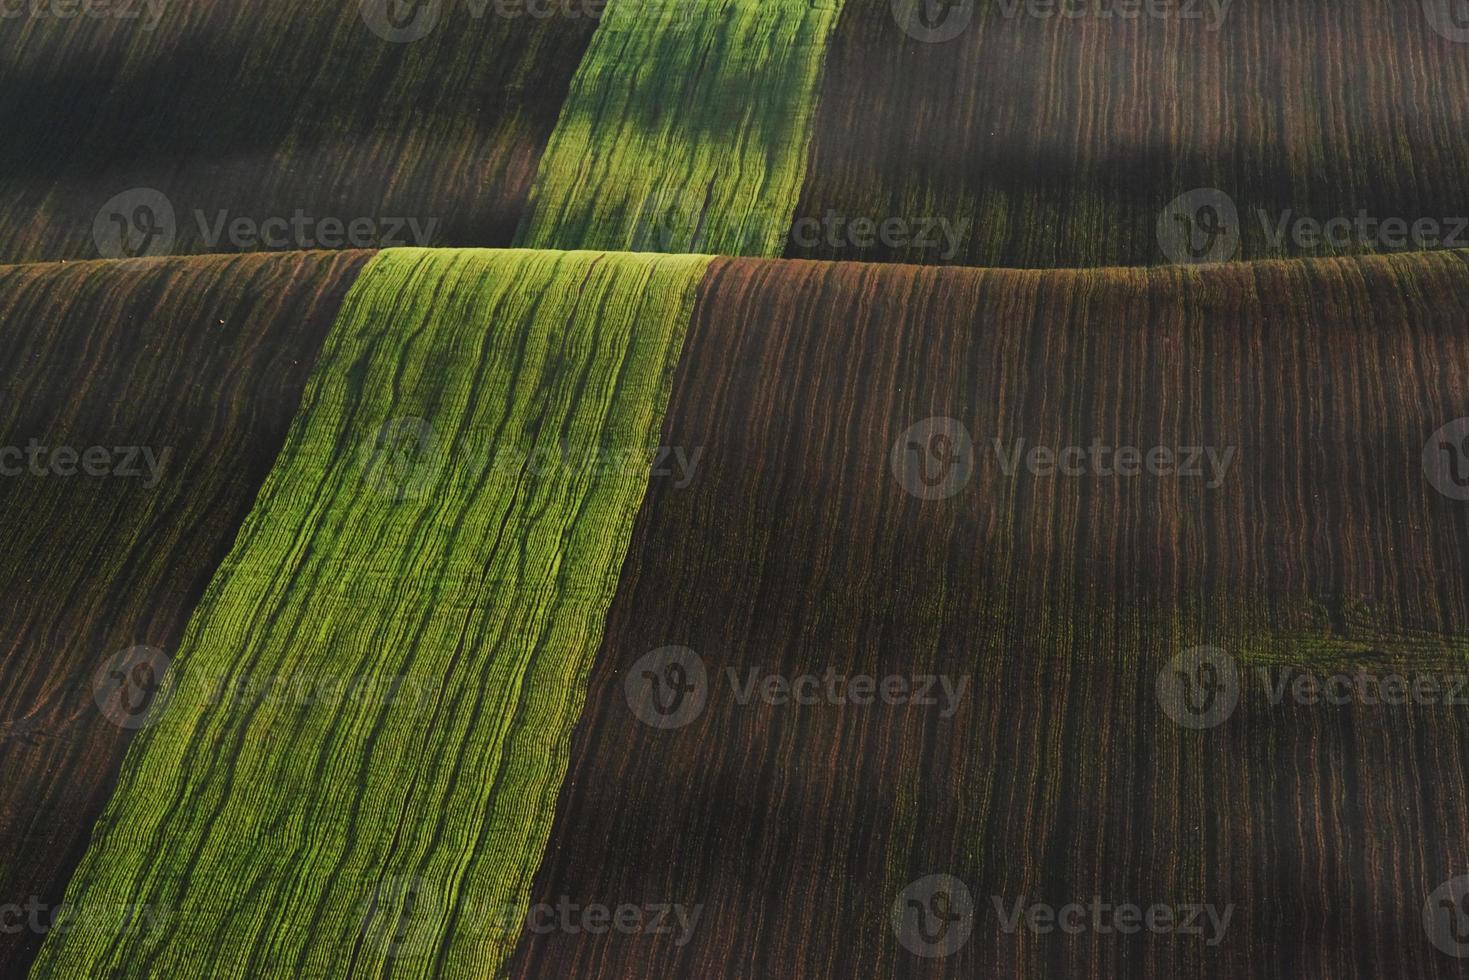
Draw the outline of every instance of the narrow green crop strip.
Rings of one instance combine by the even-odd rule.
[[[697,4],[664,0],[613,0],[575,77],[531,190],[531,201],[518,241],[536,248],[604,248],[778,257],[784,248],[805,175],[812,120],[828,41],[843,0],[709,0]]]
[[[175,663],[170,701],[130,750],[123,777],[66,897],[83,919],[131,908],[137,928],[52,933],[36,966],[40,977],[489,976],[513,947],[567,763],[568,742],[647,478],[686,324],[708,258],[577,253],[393,250],[376,259],[346,298],[281,455],[237,541],[192,620]]]

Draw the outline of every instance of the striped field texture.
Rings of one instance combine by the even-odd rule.
[[[147,689],[123,690],[107,674],[114,655],[141,645],[173,655],[192,610],[228,549],[285,437],[313,363],[349,284],[368,256],[359,252],[0,267],[0,532],[5,556],[0,565],[0,653],[0,907],[38,905],[40,917],[6,915],[0,934],[0,976],[24,975],[116,778],[135,720],[150,704]]]
[[[1081,267],[1402,251],[1469,244],[1469,142],[1469,30],[1454,19],[1458,0],[1301,0],[1292,4],[1178,0],[1137,5],[1158,15],[1100,16],[1117,4],[1039,0],[706,0],[568,0],[528,9],[516,0],[362,0],[323,10],[271,0],[215,5],[136,0],[136,17],[7,16],[0,53],[0,261],[20,262],[129,254],[397,244],[603,248],[984,266]]]
[[[540,166],[518,242],[532,248],[599,248],[764,256],[780,255],[804,176],[815,100],[828,39],[844,0],[618,0],[611,5],[572,83],[570,93]]]
[[[1422,228],[1424,247],[1469,245],[1469,42],[1469,27],[1455,24],[1456,0],[1303,0],[1255,3],[1204,0],[1140,4],[996,0],[956,3],[919,0],[847,0],[830,45],[799,218],[806,221],[787,256],[979,266],[1066,267],[1161,264],[1170,260],[1158,241],[1159,216],[1189,241],[1182,258],[1246,259],[1414,249],[1412,224],[1424,218],[1438,223],[1438,233]],[[879,243],[830,225],[862,219],[965,223],[958,248],[913,226]],[[1274,241],[1283,219],[1356,220],[1361,211],[1372,221],[1403,221],[1380,231],[1333,228],[1340,244],[1322,243],[1306,231]],[[1194,198],[1169,211],[1168,204],[1187,192],[1211,187],[1228,195],[1237,218]],[[908,21],[895,10],[935,10],[939,16]]]
[[[1436,491],[1421,456],[1442,424],[1469,416],[1469,265],[1461,252],[1432,255],[1135,271],[1027,272],[720,259],[701,289],[661,442],[704,452],[696,480],[684,488],[655,482],[640,513],[589,687],[534,901],[703,907],[692,934],[526,933],[511,964],[512,976],[857,977],[1463,977],[1469,966],[1429,944],[1421,913],[1434,887],[1469,868],[1469,726],[1462,706],[1272,701],[1255,673],[1266,662],[1322,670],[1395,662],[1464,672],[1469,514],[1469,443],[1458,443],[1458,481]],[[1223,943],[1189,934],[1003,931],[995,904],[1093,902],[1233,906]],[[1022,438],[1022,447],[1234,448],[1223,474],[1122,475],[1116,455],[1076,474],[1000,462]],[[899,944],[892,910],[917,935],[903,889],[930,873],[958,877],[973,896],[972,935],[946,959],[925,959]],[[1212,729],[1176,725],[1157,684],[1196,643],[1218,646],[1240,680],[1239,706]],[[824,698],[800,705],[740,694],[769,676],[946,678],[956,697],[927,704]],[[912,427],[936,416],[961,422],[974,448],[915,434]],[[643,658],[672,644],[694,651],[679,675]],[[1209,705],[1200,684],[1173,705],[1186,720]]]
[[[66,898],[82,913],[140,905],[166,917],[166,928],[121,935],[86,932],[50,937],[38,963],[38,977],[490,976],[516,937],[511,911],[521,907],[542,852],[584,687],[637,511],[704,258],[569,253],[391,250],[364,271],[331,333],[277,465],[187,631],[175,667],[175,692],[160,720],[139,739]]]
[[[511,243],[539,157],[597,22],[595,17],[533,16],[513,3],[373,0],[304,4],[281,0],[239,0],[226,4],[189,0],[144,0],[101,7],[139,13],[136,21],[103,16],[9,16],[0,32],[0,261],[19,262],[99,257],[93,226],[100,212],[107,246],[115,213],[125,225],[127,254],[211,252],[391,244],[504,246]],[[270,243],[228,233],[228,224],[243,218],[262,228]],[[161,192],[169,208],[146,196],[116,197],[143,187]],[[171,211],[174,237],[147,232],[166,226]],[[305,220],[288,229],[271,219],[295,220],[298,210]],[[227,232],[215,239],[224,213]]]

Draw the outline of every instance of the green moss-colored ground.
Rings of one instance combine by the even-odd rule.
[[[805,174],[811,122],[828,38],[840,12],[841,0],[711,0],[695,4],[632,0],[612,3],[579,69],[532,188],[530,208],[518,241],[534,248],[611,248],[649,251],[778,256],[784,248]]]

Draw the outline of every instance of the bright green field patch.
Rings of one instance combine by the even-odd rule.
[[[86,920],[116,922],[115,909],[141,909],[135,928],[78,929],[49,937],[36,970],[43,977],[489,976],[513,946],[567,762],[569,738],[640,501],[704,258],[575,253],[394,250],[380,255],[353,288],[327,342],[281,456],[190,625],[175,662],[172,694],[156,723],[141,733],[65,900]]]
[[[603,248],[778,257],[783,251],[804,177],[817,89],[828,43],[842,0],[705,0],[695,3],[654,0],[613,0],[579,69],[532,188],[530,208],[518,241],[535,248]]]

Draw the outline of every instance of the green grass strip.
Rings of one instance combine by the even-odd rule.
[[[39,977],[488,977],[514,945],[567,763],[569,737],[647,479],[684,333],[707,258],[511,251],[405,250],[383,252],[355,284],[333,328],[281,455],[184,637],[162,711],[131,747],[119,785],[66,896],[78,922],[132,922],[131,928],[81,928],[49,936],[36,968]]]
[[[532,187],[530,208],[517,241],[535,248],[602,248],[778,257],[783,252],[805,174],[813,114],[829,36],[840,12],[841,0],[613,0],[576,75]]]

